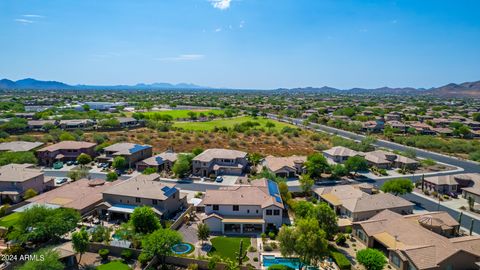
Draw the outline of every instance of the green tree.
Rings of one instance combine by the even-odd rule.
[[[273,129],[275,126],[275,124],[273,122],[269,121],[267,121],[265,125],[265,127],[269,129]]]
[[[300,269],[301,269],[306,265],[313,265],[320,261],[322,257],[326,255],[328,251],[328,243],[325,237],[325,233],[319,226],[318,222],[314,219],[301,219],[296,222],[295,227],[288,227],[284,225],[280,230],[277,237],[280,243],[280,250],[282,255],[287,257],[298,256],[301,262]]]
[[[207,224],[203,223],[199,223],[197,227],[197,237],[200,241],[201,240],[203,246],[204,241],[207,241],[209,238],[210,234],[210,230]]]
[[[113,159],[112,166],[113,167],[116,169],[120,170],[124,169],[128,166],[127,162],[125,158],[121,156],[118,156]]]
[[[321,154],[320,153],[316,153],[307,157],[307,161],[305,162],[305,166],[308,174],[313,178],[317,178],[321,177],[321,174],[329,170],[329,165],[326,158]]]
[[[405,193],[411,193],[413,190],[414,186],[413,182],[409,179],[404,179],[400,178],[398,179],[394,179],[386,181],[381,187],[382,192],[391,193],[395,195],[395,196],[407,194]]]
[[[288,186],[285,181],[280,181],[282,182],[278,182],[279,191],[283,202],[286,203],[288,203],[292,198],[292,196],[290,192],[289,191]]]
[[[314,185],[314,180],[307,174],[305,174],[301,176],[299,180],[302,191],[308,196],[310,196],[312,189],[312,188]]]
[[[37,162],[37,158],[36,158],[34,153],[29,151],[23,151],[19,152],[0,152],[0,166],[1,166],[13,163],[18,164],[26,164],[24,163],[36,164]]]
[[[187,113],[187,114],[191,120],[195,120],[197,118],[197,114],[195,112],[191,111],[190,111],[188,112]]]
[[[141,172],[143,173],[141,174],[148,175],[152,174],[157,173],[157,169],[154,167],[149,167],[145,169]]]
[[[38,194],[36,190],[32,188],[30,188],[26,190],[23,197],[24,200],[27,200],[31,198],[36,196]]]
[[[87,251],[88,248],[89,238],[88,232],[83,227],[81,230],[72,234],[72,244],[73,248],[76,252],[80,254],[78,263],[80,264],[81,259],[83,254]]]
[[[193,155],[196,156],[200,154],[205,150],[199,147],[197,147],[193,149],[192,152]]]
[[[38,251],[33,254],[37,258],[43,258],[43,260],[40,259],[36,260],[29,260],[22,266],[17,269],[22,270],[63,270],[65,266],[60,262],[60,257],[58,252],[50,248],[46,248]]]
[[[177,231],[169,229],[160,229],[146,236],[142,241],[142,254],[150,259],[157,255],[160,260],[160,263],[164,263],[165,256],[171,255],[173,246],[182,242],[182,235]]]
[[[91,156],[85,153],[81,153],[77,158],[77,162],[81,165],[85,165],[90,163],[91,161],[92,163],[92,159]]]
[[[67,173],[67,177],[68,177],[74,181],[85,178],[88,176],[88,170],[84,169],[74,169],[76,170],[72,170]]]
[[[349,157],[345,162],[345,168],[348,170],[346,171],[352,172],[353,170],[354,174],[355,174],[360,171],[363,171],[368,169],[368,164],[364,157],[358,156],[352,156],[354,157]]]
[[[332,177],[334,178],[338,178],[347,175],[349,173],[345,166],[341,164],[337,164],[333,166],[332,167]]]
[[[131,215],[130,220],[134,229],[136,233],[148,234],[161,228],[160,221],[151,207],[147,206],[143,206],[135,208],[135,209]]]
[[[190,155],[182,154],[184,155],[179,155],[179,156],[173,166],[172,169],[173,172],[177,177],[182,178],[187,176],[191,169],[191,164],[193,157],[194,156]]]
[[[321,203],[315,206],[315,211],[316,215],[315,217],[318,222],[321,229],[325,231],[327,239],[333,239],[334,235],[338,232],[338,225],[337,220],[338,220],[334,210],[327,204],[325,203]]]
[[[65,131],[60,134],[59,139],[61,141],[74,141],[76,140],[75,136],[70,133]]]
[[[114,181],[118,179],[118,176],[116,172],[108,172],[106,176],[106,180],[110,182]]]
[[[15,240],[22,243],[30,241],[34,243],[43,243],[52,240],[58,240],[61,236],[75,228],[80,220],[80,214],[76,210],[69,208],[65,208],[51,209],[44,206],[38,205],[24,211],[18,220],[17,224],[14,228],[14,230],[8,234],[9,240]]]
[[[111,229],[107,227],[103,226],[99,225],[101,226],[96,226],[91,233],[91,239],[93,242],[104,243],[108,244],[108,243],[110,240]]]
[[[387,264],[387,260],[382,252],[378,250],[370,248],[368,248],[361,250],[357,251],[356,256],[358,262],[362,265],[368,270],[380,270],[384,269],[385,265]]]
[[[248,157],[249,162],[254,166],[256,166],[260,163],[263,158],[263,156],[261,154],[257,153],[251,153],[253,154],[249,154]]]

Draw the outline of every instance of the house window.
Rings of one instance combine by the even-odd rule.
[[[158,203],[159,202],[155,199],[152,199],[152,203],[153,205],[157,205]]]
[[[410,262],[409,261],[407,268],[407,270],[417,270],[417,268]]]
[[[400,260],[399,256],[395,253],[391,253],[391,260],[392,264],[398,267],[400,267]]]
[[[138,203],[142,202],[141,201],[141,199],[139,198],[135,198],[135,201]]]
[[[272,215],[272,210],[266,210],[266,215]]]
[[[280,215],[280,210],[273,210],[273,215],[277,216]]]
[[[247,209],[247,213],[250,213],[250,211],[251,210]]]
[[[214,211],[218,211],[219,209],[219,205],[213,205],[213,209]]]
[[[174,200],[176,196],[174,193],[172,197]]]
[[[259,210],[258,212],[258,208],[256,211],[256,214],[258,214]]]
[[[239,206],[237,205],[233,205],[233,211],[239,211]]]

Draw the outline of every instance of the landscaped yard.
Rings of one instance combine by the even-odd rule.
[[[236,124],[240,124],[249,121],[256,122],[261,124],[255,128],[265,128],[267,131],[266,123],[269,122],[273,123],[275,125],[272,129],[277,131],[281,131],[281,129],[287,126],[290,127],[295,127],[295,126],[285,123],[261,117],[254,118],[249,116],[245,116],[241,117],[237,117],[224,119],[218,119],[209,121],[201,122],[175,122],[174,125],[176,127],[182,128],[186,130],[203,131],[212,131],[215,127],[220,128],[224,127],[229,128],[233,128]]]
[[[148,112],[143,113],[146,117],[147,118],[155,118],[155,116],[164,115],[170,115],[174,119],[186,118],[190,118],[189,112],[193,112],[197,114],[196,115],[198,118],[201,112],[207,116],[207,118],[210,114],[219,115],[223,114],[225,112],[222,110],[167,110],[169,111]]]
[[[236,253],[238,253],[240,245],[240,241],[243,241],[243,252],[246,253],[251,244],[250,238],[246,237],[232,237],[218,236],[220,237],[215,237],[211,239],[212,249],[208,254],[210,256],[218,255],[219,256],[226,259],[230,259],[234,261],[238,259]]]
[[[6,216],[0,219],[0,226],[6,227],[7,228],[11,226],[14,226],[17,222],[21,214],[19,213],[13,213],[11,214]]]
[[[131,268],[126,264],[119,260],[114,260],[116,261],[112,261],[106,264],[101,265],[96,268],[98,270],[130,270]]]

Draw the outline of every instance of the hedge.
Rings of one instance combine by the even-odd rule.
[[[330,254],[333,259],[338,266],[341,270],[350,270],[351,268],[351,264],[350,262],[345,255],[338,251],[335,247],[331,246],[329,246]]]

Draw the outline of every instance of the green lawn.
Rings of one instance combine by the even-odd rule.
[[[168,111],[148,112],[142,113],[146,116],[147,120],[149,118],[154,118],[155,115],[169,115],[173,117],[173,119],[185,118],[189,118],[191,117],[187,114],[190,112],[194,112],[197,114],[197,118],[198,117],[200,113],[204,113],[207,116],[209,116],[209,113],[214,113],[212,114],[219,115],[224,113],[224,111],[222,110],[170,110]]]
[[[251,244],[250,242],[250,238],[246,237],[232,237],[218,236],[220,237],[215,237],[211,239],[212,247],[211,251],[207,254],[210,256],[218,255],[219,256],[226,259],[230,259],[236,262],[237,258],[236,252],[238,253],[241,239],[243,242],[243,252],[246,253]]]
[[[96,268],[98,270],[131,270],[131,268],[126,264],[119,260],[114,260],[116,261],[112,261],[106,264],[101,265]]]
[[[201,122],[175,122],[174,127],[182,128],[186,130],[201,131],[212,131],[215,127],[220,128],[222,127],[233,128],[235,124],[240,124],[248,121],[257,122],[261,125],[256,127],[257,129],[261,127],[267,129],[265,126],[267,122],[271,122],[275,125],[273,128],[274,130],[279,131],[283,128],[287,126],[291,127],[295,127],[295,126],[285,123],[261,117],[254,118],[249,116],[242,116],[244,117],[239,117],[224,119],[216,119],[211,121]]]
[[[17,222],[21,214],[19,213],[13,213],[11,214],[6,216],[0,219],[0,226],[7,227],[14,226]]]

